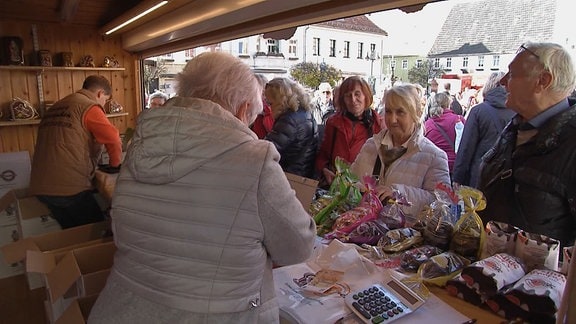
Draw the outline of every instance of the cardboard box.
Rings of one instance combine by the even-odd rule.
[[[56,321],[55,324],[84,324],[86,323],[91,310],[95,303],[99,295],[94,295],[92,296],[79,298],[71,302],[71,304],[62,314]]]
[[[9,203],[6,206],[4,203],[4,209],[0,211],[0,226],[12,225],[16,226],[17,224],[17,219],[15,207],[15,204]],[[2,205],[2,197],[4,196],[0,196],[0,205]]]
[[[56,265],[53,269],[46,273],[46,290],[48,303],[45,303],[48,318],[52,323],[57,321],[70,306],[74,300],[82,297],[95,296],[99,294],[105,285],[112,266],[116,249],[114,242],[108,242],[84,247],[68,251]],[[50,256],[44,255],[44,261],[47,261]]]
[[[110,228],[110,222],[105,221],[72,228],[21,239],[22,240],[5,245],[0,248],[6,263],[10,264],[25,260],[25,267],[30,290],[45,286],[43,274],[47,273],[54,268],[56,263],[69,251],[73,249],[100,243],[107,242],[112,240]],[[44,254],[54,256],[52,264],[48,264],[42,256]]]
[[[302,204],[304,208],[308,211],[310,205],[313,199],[318,185],[318,181],[316,180],[289,173],[285,173],[288,180],[291,186],[295,191],[297,197]]]
[[[0,210],[8,210],[12,209],[14,211],[19,231],[21,237],[26,237],[33,236],[55,231],[61,230],[61,228],[57,221],[51,217],[51,214],[49,209],[35,197],[29,195],[26,189],[13,189],[8,191],[5,195],[0,198]]]
[[[119,174],[110,174],[103,172],[99,170],[95,170],[94,185],[98,191],[98,192],[108,203],[111,202],[112,197],[115,187],[118,175]]]
[[[0,262],[0,279],[6,278],[22,274],[24,273],[24,262],[16,262],[10,263]],[[0,225],[0,246],[17,241],[19,237],[18,229],[16,224],[11,225]],[[3,257],[0,251],[0,258]]]
[[[31,169],[30,155],[28,151],[20,151],[22,152],[0,153],[0,197],[12,189],[16,189],[27,188],[29,185]]]

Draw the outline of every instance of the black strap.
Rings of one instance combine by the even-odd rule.
[[[450,139],[448,135],[443,128],[438,125],[433,119],[432,121],[438,130],[448,143],[450,143],[453,150],[455,150],[455,143],[452,141]]]
[[[376,157],[376,159],[375,164],[373,170],[373,176],[379,177],[380,175],[382,164],[382,162],[379,154],[377,152]]]

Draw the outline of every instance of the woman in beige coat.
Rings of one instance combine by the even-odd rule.
[[[190,61],[179,75],[178,95],[160,107],[144,111],[139,117],[135,134],[119,176],[112,203],[112,223],[117,251],[108,281],[90,314],[89,323],[279,323],[279,313],[272,276],[272,265],[287,265],[303,262],[310,256],[315,240],[315,224],[297,198],[279,164],[280,155],[272,143],[261,140],[248,127],[262,109],[261,89],[248,66],[228,54],[211,52],[199,55]]]
[[[434,198],[433,193],[435,186],[439,183],[450,184],[450,180],[447,155],[424,136],[420,119],[422,113],[420,97],[415,86],[410,84],[405,84],[392,87],[387,91],[384,100],[384,120],[387,128],[367,140],[351,167],[352,172],[361,177],[365,175],[376,175],[379,180],[376,190],[381,200],[391,196],[394,189],[403,193],[412,204],[412,207],[405,209],[406,213],[416,216],[421,210],[423,206],[429,204]]]

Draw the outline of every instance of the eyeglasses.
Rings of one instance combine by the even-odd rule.
[[[329,94],[332,92],[328,91],[323,91],[324,94]]]
[[[526,51],[534,56],[539,60],[540,60],[539,54],[538,56],[534,51],[533,51],[528,48],[523,44],[521,44],[516,53],[520,53],[524,51]]]

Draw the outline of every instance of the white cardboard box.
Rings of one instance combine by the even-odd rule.
[[[27,237],[34,236],[50,232],[61,230],[61,228],[57,221],[51,217],[51,214],[49,209],[35,197],[28,194],[26,189],[12,189],[0,198],[0,210],[7,210],[12,207],[15,213],[20,237]]]
[[[0,153],[0,198],[7,192],[12,189],[18,189],[29,187],[31,169],[31,165],[29,153],[28,151],[23,151],[19,152]]]
[[[23,262],[14,262],[8,263],[4,262],[0,262],[0,279],[14,276],[25,273],[24,272],[25,267]],[[19,235],[17,225],[13,224],[14,225],[0,225],[0,246],[11,243],[16,241],[20,238]],[[2,252],[0,250],[0,258],[3,258]]]

